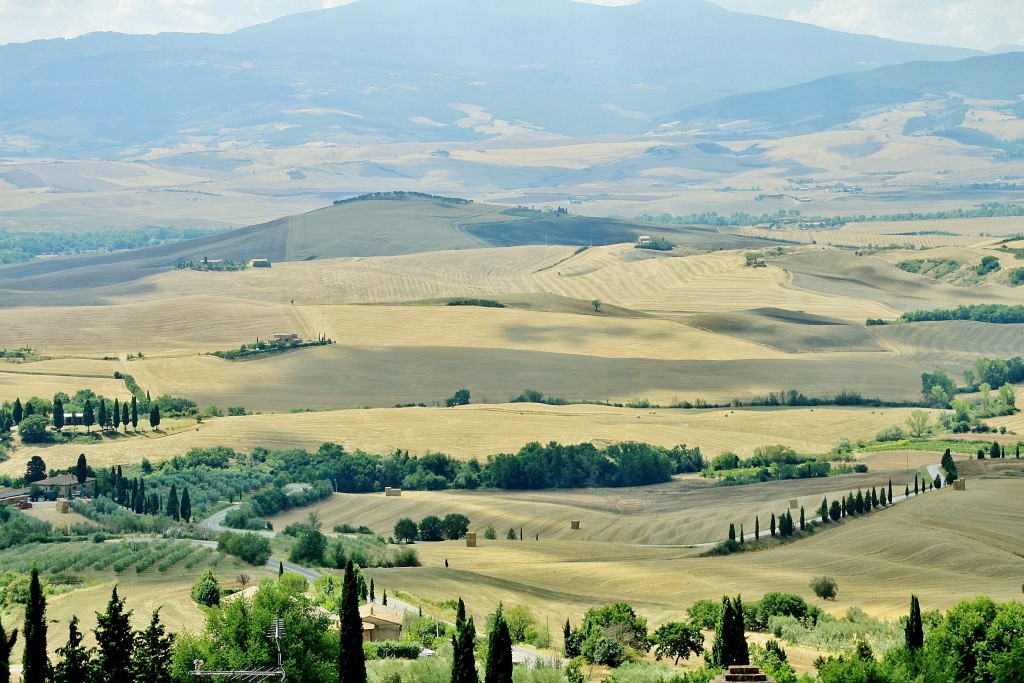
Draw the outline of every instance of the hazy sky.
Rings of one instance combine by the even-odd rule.
[[[1024,44],[1024,2],[1020,0],[716,0],[718,4],[733,10],[807,22],[839,30],[877,35],[906,41],[952,45],[987,50],[1001,44]],[[154,33],[164,31],[184,31],[229,32],[245,26],[266,22],[285,14],[346,4],[354,0],[0,0],[0,43],[23,42],[40,38],[71,37],[94,31],[106,30],[130,33]],[[631,4],[632,0],[581,0],[607,5]]]

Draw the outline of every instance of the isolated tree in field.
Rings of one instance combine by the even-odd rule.
[[[600,312],[600,310],[602,303],[599,299],[594,299],[591,303],[595,311],[596,312]]]
[[[396,540],[400,542],[411,543],[415,542],[418,536],[418,528],[415,522],[411,519],[406,517],[398,520],[395,525],[394,530],[394,536]]]
[[[512,683],[513,662],[512,657],[512,642],[507,622],[504,618],[501,603],[498,607],[494,615],[488,635],[488,645],[484,679],[485,683]]]
[[[176,488],[176,484],[172,483],[171,489],[166,502],[165,515],[171,518],[175,521],[179,521],[180,517],[180,505]]]
[[[39,481],[46,478],[46,463],[38,456],[33,456],[25,467],[25,483],[31,483],[34,481]]]
[[[23,629],[24,649],[22,662],[23,666],[22,683],[45,683],[49,675],[49,663],[47,655],[47,641],[46,602],[40,582],[38,568],[34,563],[30,573],[29,595],[25,610]]]
[[[153,406],[150,412],[149,421],[152,429],[155,430],[158,428],[161,421],[160,411],[158,405],[153,405]]]
[[[930,416],[925,410],[915,409],[907,416],[905,421],[908,427],[910,434],[915,438],[919,437],[927,431],[930,420]]]
[[[116,431],[119,429],[121,421],[121,410],[119,400],[115,398],[111,416],[114,430]]]
[[[4,629],[2,623],[0,623],[0,683],[10,683],[10,655],[17,638],[18,630],[14,629],[9,635]]]
[[[680,622],[668,622],[657,629],[651,637],[652,642],[656,644],[655,655],[657,660],[667,657],[674,658],[674,665],[678,665],[680,659],[689,659],[691,654],[701,654],[704,650],[704,638],[700,628],[692,623]]]
[[[820,576],[812,578],[810,586],[817,597],[824,599],[834,599],[838,591],[838,585],[835,579],[829,576]]]
[[[950,449],[947,448],[944,453],[941,459],[940,464],[945,473],[947,483],[950,483],[958,479],[958,472],[956,464],[951,455]]]
[[[446,406],[450,407],[466,405],[470,404],[470,394],[469,390],[463,388],[456,391],[454,395],[446,400]]]
[[[180,516],[183,521],[187,523],[191,520],[192,514],[191,503],[187,485],[183,490],[180,503]]]
[[[842,512],[841,503],[837,500],[833,500],[829,509],[829,515],[830,519],[834,522],[838,522],[842,516]]]
[[[207,569],[193,584],[191,590],[191,598],[198,604],[208,607],[212,607],[220,604],[221,598],[221,588],[219,582],[213,573],[212,569]]]
[[[55,397],[53,403],[53,414],[52,418],[54,429],[60,431],[64,425],[64,409],[62,400]]]
[[[133,394],[131,401],[130,416],[130,420],[134,431],[137,428],[138,422],[138,416],[137,399]]]
[[[24,417],[24,410],[20,398],[16,398],[13,407],[13,411],[12,416],[16,425],[20,424],[20,423]]]
[[[921,611],[919,601],[916,595],[911,595],[910,613],[905,627],[906,643],[908,648],[912,651],[920,650],[924,644],[924,636]]]
[[[722,617],[717,626],[712,647],[706,658],[710,666],[726,668],[732,665],[745,665],[749,663],[749,653],[744,631],[744,624],[741,597],[737,596],[733,601],[727,596],[723,596],[722,603]]]
[[[508,540],[517,540],[517,535],[514,529],[515,528],[510,528],[506,536],[507,541]]]
[[[171,683],[171,665],[173,652],[174,634],[167,634],[163,625],[159,621],[159,608],[152,613],[150,623],[146,629],[135,634],[135,646],[131,655],[131,668],[134,679],[140,683]]]
[[[346,565],[343,583],[340,610],[340,624],[338,666],[338,683],[366,683],[367,678],[364,653],[362,647],[362,624],[359,613],[359,591],[354,564],[350,559]]]
[[[98,404],[98,410],[97,421],[101,430],[105,429],[108,423],[108,417],[106,405],[106,401],[103,399],[99,399]]]
[[[441,522],[441,530],[445,538],[449,540],[457,540],[461,538],[468,532],[470,524],[470,520],[464,515],[457,513],[452,513],[445,516]]]
[[[124,611],[124,601],[118,597],[116,585],[115,584],[106,610],[103,614],[97,613],[97,627],[93,630],[97,646],[97,680],[110,681],[131,681],[131,653],[134,647],[134,633],[130,624],[131,611]]]
[[[83,411],[82,422],[87,428],[87,433],[95,421],[95,415],[93,406],[91,400],[86,399],[83,406]]]
[[[888,483],[888,503],[892,504],[893,500],[892,485],[892,481],[890,477]]]

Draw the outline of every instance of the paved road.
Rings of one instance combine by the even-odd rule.
[[[199,523],[198,527],[217,533],[225,531],[245,531],[247,530],[231,529],[223,526],[224,519],[229,512],[239,509],[240,504],[234,504],[216,513]],[[267,538],[276,538],[277,532],[269,530],[260,530],[252,533],[257,533]]]

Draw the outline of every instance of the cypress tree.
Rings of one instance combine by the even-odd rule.
[[[728,539],[731,543],[736,541],[736,532],[734,523],[730,523],[728,533]]]
[[[15,424],[20,424],[24,416],[24,412],[22,404],[20,401],[20,397],[15,399],[13,410],[13,414],[12,416]]]
[[[115,431],[119,429],[121,421],[121,412],[119,400],[116,397],[115,399],[112,412],[112,417],[113,427]]]
[[[1,622],[0,624],[0,683],[10,683],[10,654],[17,639],[18,631],[16,628],[8,635],[5,631]]]
[[[909,499],[910,493],[909,485],[906,485],[905,490],[905,499]]]
[[[998,442],[993,441],[990,450],[990,458],[997,459],[1001,457],[1001,450]]]
[[[92,404],[90,400],[86,398],[83,408],[83,413],[82,422],[87,428],[87,433],[95,421],[95,416]]]
[[[181,497],[180,508],[180,516],[183,521],[187,523],[191,520],[192,515],[190,498],[188,490],[186,485],[183,490]]]
[[[106,401],[103,399],[99,399],[98,404],[98,414],[97,418],[98,424],[101,430],[105,429],[107,425],[107,421],[108,417],[107,414]]]
[[[906,640],[907,648],[913,652],[920,650],[923,646],[924,638],[922,619],[919,601],[916,595],[911,595],[910,613],[905,628]]]
[[[147,497],[146,496],[144,479],[139,479],[139,491],[133,509],[137,514],[143,514],[146,510]]]
[[[79,455],[76,465],[76,469],[75,472],[77,481],[79,485],[83,485],[86,480],[88,472],[88,467],[86,457],[84,453]]]
[[[919,495],[919,486],[918,475],[919,474],[915,473],[914,488],[914,496]]]
[[[893,502],[892,483],[891,477],[890,479],[889,477],[888,486],[888,503],[890,504]]]
[[[126,434],[130,419],[128,402],[121,405],[121,423],[123,424]]]
[[[863,514],[865,510],[864,505],[864,499],[862,491],[859,488],[856,497],[854,500],[854,511],[858,514]]]
[[[23,654],[23,672],[22,679],[23,683],[45,683],[49,673],[49,662],[47,656],[47,646],[46,642],[47,626],[45,615],[46,609],[46,603],[39,579],[38,567],[33,563],[30,575],[29,599],[25,609],[24,625],[22,630],[24,639],[25,647]]]
[[[819,513],[821,520],[823,524],[829,522],[829,508],[827,498],[823,497],[823,501],[821,506],[819,509]]]
[[[373,578],[371,578],[369,586],[369,602],[375,602],[375,587]]]
[[[755,517],[755,529],[754,533],[755,537],[755,541],[759,541],[760,530],[759,527],[759,517]]]
[[[137,498],[138,498],[138,479],[133,477],[130,491],[130,495],[127,500],[127,505],[130,509],[134,510]]]
[[[770,533],[773,538],[776,536],[776,518],[773,512],[770,519]]]
[[[278,575],[279,579],[283,576],[284,571],[283,566],[283,562],[279,561]]]
[[[362,624],[359,612],[358,586],[356,581],[354,564],[350,558],[346,565],[342,589],[340,609],[340,630],[338,664],[338,683],[366,683],[367,678],[364,653],[362,647]]]
[[[512,683],[513,662],[512,657],[512,643],[507,623],[503,616],[501,603],[494,616],[494,620],[488,635],[488,646],[485,670],[485,683]]]
[[[93,661],[91,651],[86,649],[82,644],[83,635],[78,628],[79,621],[77,615],[73,615],[69,627],[69,636],[67,644],[56,651],[60,658],[53,668],[53,683],[88,683],[92,678]]]
[[[799,523],[801,532],[805,530],[805,511],[803,506],[801,506],[800,511],[800,519]]]
[[[388,604],[387,594],[386,589],[383,592],[382,599],[382,603],[380,603],[384,606],[387,606]]]
[[[466,618],[464,603],[460,597],[458,605],[456,619],[456,628],[452,638],[453,646],[453,653],[451,679],[451,683],[477,683],[478,679],[475,664],[474,651],[475,629],[472,617]]]
[[[138,633],[135,638],[135,647],[131,655],[132,672],[135,680],[141,683],[171,683],[171,665],[174,634],[166,634],[164,626],[159,622],[159,608],[152,613],[150,625],[143,631]]]
[[[101,614],[97,613],[97,626],[94,630],[98,653],[97,660],[97,680],[110,681],[133,681],[132,672],[131,654],[135,644],[135,634],[131,628],[130,619],[132,612],[124,610],[124,601],[118,597],[115,584],[105,613]]]
[[[739,536],[739,540],[740,544],[744,544],[745,542],[745,536],[743,524],[741,522]]]
[[[138,420],[138,416],[137,401],[135,396],[133,395],[131,400],[130,419],[132,426],[133,430],[137,429]]]
[[[54,398],[53,403],[53,425],[56,431],[60,431],[64,425],[64,409],[62,400],[59,398]]]
[[[737,596],[734,600],[730,600],[727,596],[723,596],[723,607],[721,620],[717,626],[712,647],[707,658],[708,664],[712,666],[726,668],[732,665],[745,665],[749,663],[749,654],[744,632],[744,627],[741,597]]]
[[[149,421],[152,429],[155,430],[158,428],[161,420],[160,413],[158,405],[154,404],[150,412]]]
[[[167,499],[165,510],[165,515],[172,518],[174,521],[178,521],[180,517],[180,513],[179,502],[176,488],[176,484],[172,484],[171,489]]]
[[[35,409],[33,404],[31,401],[27,401],[24,406],[24,410],[23,417],[27,417],[31,416],[35,414]]]

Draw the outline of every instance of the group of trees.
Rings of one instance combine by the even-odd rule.
[[[457,540],[469,532],[470,520],[464,515],[457,513],[451,513],[442,518],[432,515],[425,516],[418,524],[410,518],[402,518],[394,525],[394,539],[399,542],[411,543],[417,540],[425,541]]]
[[[105,612],[97,614],[97,625],[93,632],[96,644],[93,648],[85,648],[77,615],[70,620],[68,643],[57,650],[58,658],[54,663],[49,660],[47,640],[46,598],[40,583],[38,571],[34,566],[31,571],[29,592],[21,634],[24,641],[22,681],[26,683],[102,683],[117,681],[128,683],[170,683],[174,635],[166,632],[159,618],[159,608],[153,612],[148,626],[140,631],[133,630],[130,621],[132,612],[124,610],[124,600],[119,597],[115,585]],[[8,636],[0,624],[0,681],[10,681],[10,652],[18,635],[17,629]]]
[[[944,309],[922,310],[902,313],[898,321],[907,323],[914,322],[960,320],[1000,324],[1011,324],[1024,322],[1024,305],[988,304],[977,304],[973,305],[961,305],[954,309]]]

